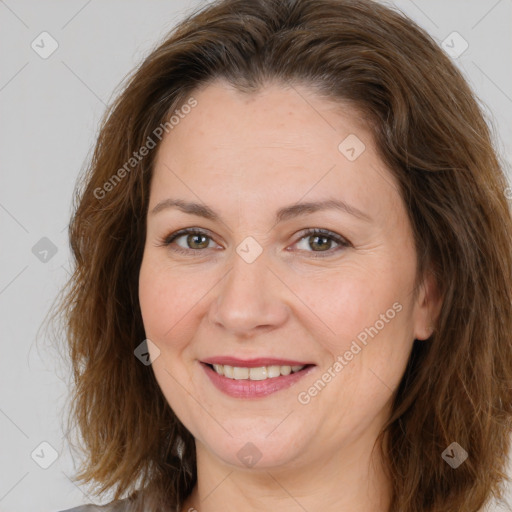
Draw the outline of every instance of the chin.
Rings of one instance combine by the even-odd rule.
[[[288,426],[287,430],[271,432],[276,426],[275,422],[271,429],[266,426],[260,430],[255,430],[254,425],[250,432],[242,425],[237,426],[232,423],[228,430],[232,436],[226,433],[221,437],[210,438],[209,436],[203,437],[202,444],[212,453],[226,464],[241,469],[266,470],[285,466],[296,465],[303,451],[300,446],[310,444]]]

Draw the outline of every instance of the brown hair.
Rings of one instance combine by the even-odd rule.
[[[145,338],[138,298],[138,275],[143,253],[149,188],[156,149],[140,160],[132,156],[154,136],[154,129],[169,120],[169,115],[186,102],[196,89],[220,77],[247,94],[272,81],[284,84],[307,84],[324,97],[355,106],[371,128],[379,154],[396,178],[414,233],[418,259],[418,283],[431,270],[444,299],[433,336],[426,342],[415,342],[405,374],[395,394],[392,414],[382,432],[389,433],[389,442],[383,449],[393,493],[390,511],[419,512],[477,511],[493,496],[502,500],[512,415],[512,218],[505,194],[507,183],[484,115],[461,73],[427,33],[398,12],[369,0],[220,0],[193,11],[131,76],[121,94],[106,113],[92,159],[76,193],[75,210],[68,233],[76,265],[59,309],[64,315],[75,387],[69,420],[77,423],[86,459],[76,479],[100,484],[99,494],[114,488],[116,499],[129,495],[143,499],[147,511],[180,506],[197,481],[194,439],[168,406],[151,370],[134,357],[134,350]],[[469,453],[469,458],[455,470],[442,459],[441,454],[454,440]]]

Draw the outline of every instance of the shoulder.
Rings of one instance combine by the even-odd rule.
[[[105,505],[99,505],[89,504],[78,506],[73,508],[60,511],[61,512],[132,512],[133,508],[130,507],[131,503],[128,497],[124,499],[117,500]]]
[[[89,504],[78,506],[73,508],[60,511],[61,512],[129,512],[129,505],[130,503],[128,499],[123,499],[121,500],[114,501],[106,505],[99,505]]]

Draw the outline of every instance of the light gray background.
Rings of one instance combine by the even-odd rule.
[[[48,346],[47,336],[37,332],[52,301],[65,280],[70,267],[69,251],[66,231],[75,181],[94,143],[100,118],[120,81],[198,1],[84,0],[52,1],[0,0],[1,73],[0,78],[0,152],[1,164],[0,215],[2,247],[0,254],[0,311],[2,328],[0,370],[0,512],[54,512],[84,503],[100,502],[70,481],[74,465],[62,434],[62,415],[67,399],[67,370]],[[401,0],[393,3],[433,35],[440,43],[455,30],[469,43],[469,47],[456,61],[483,103],[495,128],[496,145],[510,172],[512,147],[512,0]],[[60,46],[48,59],[42,59],[30,46],[42,31],[48,31]],[[57,252],[44,263],[31,250],[45,236],[55,245]],[[48,448],[40,447],[41,442],[48,442],[58,452],[58,459],[47,469],[42,469],[31,457],[31,452],[39,462],[50,462]]]

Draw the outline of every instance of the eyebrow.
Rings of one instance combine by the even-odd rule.
[[[331,209],[339,210],[366,221],[372,221],[371,217],[362,211],[347,203],[341,200],[332,199],[322,201],[297,203],[281,208],[276,212],[275,219],[275,223],[279,223],[296,217],[313,213],[319,211]],[[214,221],[222,220],[219,214],[207,205],[176,199],[169,198],[160,202],[151,210],[150,214],[154,215],[164,210],[171,208],[176,208],[185,213],[202,217]]]

